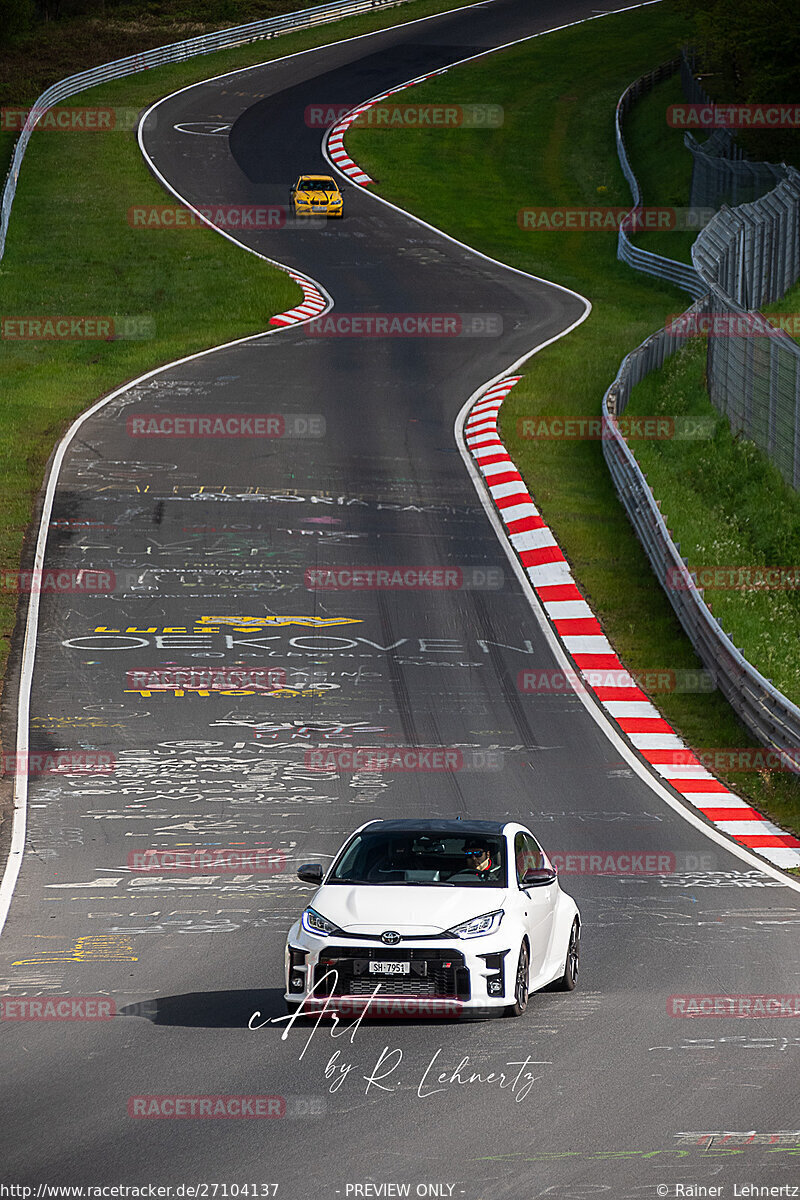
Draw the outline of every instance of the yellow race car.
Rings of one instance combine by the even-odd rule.
[[[343,214],[343,199],[337,184],[332,177],[319,175],[301,175],[290,190],[290,209],[294,216],[315,215],[322,215],[341,218]]]

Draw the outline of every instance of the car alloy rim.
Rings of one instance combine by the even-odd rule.
[[[518,1007],[523,1008],[527,1001],[527,955],[524,947],[521,951],[518,966],[516,984],[516,998]]]
[[[577,980],[579,968],[579,936],[577,924],[572,929],[568,953],[568,964],[570,973],[573,980]]]

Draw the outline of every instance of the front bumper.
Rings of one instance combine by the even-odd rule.
[[[293,208],[296,216],[318,216],[341,217],[343,212],[343,206],[321,205],[312,205],[300,203],[296,203]]]
[[[472,939],[444,938],[404,938],[398,946],[386,947],[378,939],[334,936],[323,938],[308,934],[298,923],[290,932],[286,949],[286,1000],[308,1012],[368,1013],[374,1016],[450,1016],[501,1009],[512,1002],[517,962],[508,945],[508,933]],[[398,973],[390,973],[383,967],[374,969],[372,963],[399,964]]]

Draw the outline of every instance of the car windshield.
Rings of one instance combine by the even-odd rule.
[[[338,190],[336,184],[331,180],[327,180],[323,178],[304,178],[299,181],[298,190],[305,191],[316,191],[335,192]]]
[[[506,887],[505,839],[499,834],[487,835],[440,833],[433,831],[365,831],[354,836],[335,864],[327,883],[361,883],[371,885],[393,884],[427,886]]]

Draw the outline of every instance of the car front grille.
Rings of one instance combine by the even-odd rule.
[[[372,995],[380,982],[379,997],[432,997],[444,995],[452,996],[452,992],[443,992],[437,988],[435,978],[418,978],[406,976],[388,977],[374,975],[351,979],[347,995]]]
[[[457,951],[419,948],[413,949],[389,949],[381,947],[345,947],[331,946],[324,951],[314,971],[315,995],[371,995],[380,982],[380,996],[423,997],[441,997],[468,1000],[471,995],[470,977],[463,955]],[[369,970],[369,961],[410,962],[410,973],[402,975],[373,974]],[[337,980],[331,975],[323,981],[323,976],[332,971],[338,972]]]

